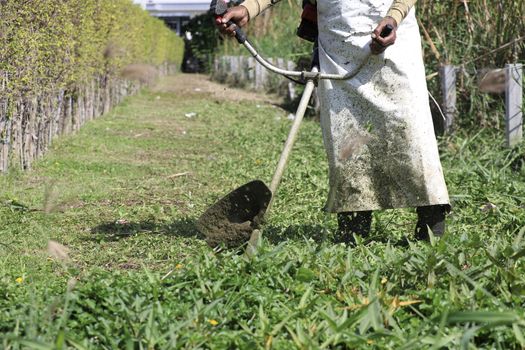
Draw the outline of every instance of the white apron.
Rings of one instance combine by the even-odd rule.
[[[325,147],[328,155],[330,188],[326,210],[331,212],[355,211],[448,204],[449,200],[440,162],[430,109],[423,63],[419,30],[413,8],[398,29],[396,43],[379,56],[372,55],[368,62],[353,79],[342,81],[321,80],[319,84],[319,95],[321,102],[321,122]],[[393,0],[318,0],[318,12],[320,69],[324,73],[344,73],[354,70],[368,55],[371,33],[390,8]]]

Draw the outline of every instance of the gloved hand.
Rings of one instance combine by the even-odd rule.
[[[377,55],[385,51],[387,47],[392,45],[395,43],[396,39],[397,22],[391,17],[384,17],[378,25],[374,31],[372,35],[372,41],[370,44],[370,48],[372,53]],[[389,35],[382,37],[381,34],[387,25],[391,25],[393,29]]]
[[[249,20],[249,16],[248,11],[245,6],[240,5],[228,9],[226,13],[223,16],[216,19],[215,24],[219,31],[223,34],[234,37],[235,35],[235,26],[233,25],[228,26],[227,23],[230,20],[240,27],[245,26]]]

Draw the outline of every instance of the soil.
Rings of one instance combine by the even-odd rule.
[[[186,74],[180,73],[174,76],[175,82],[169,78],[161,80],[153,89],[153,91],[164,92],[174,92],[183,96],[194,95],[202,95],[202,99],[210,98],[220,101],[228,100],[229,101],[241,101],[245,100],[259,102],[264,102],[274,104],[279,104],[283,102],[283,98],[275,95],[269,95],[266,93],[259,93],[245,89],[236,88],[227,86],[210,80],[209,76],[200,74]]]

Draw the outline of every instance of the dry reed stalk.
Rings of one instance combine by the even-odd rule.
[[[431,21],[430,24],[432,27],[432,29],[437,39],[444,51],[445,57],[445,63],[449,63],[450,59],[450,57],[448,51],[447,46],[445,42],[436,27],[437,26],[432,25]]]
[[[460,0],[460,1],[463,5],[465,9],[465,15],[467,24],[467,28],[469,32],[473,37],[474,33],[474,28],[473,23],[468,4],[468,0]]]
[[[430,48],[436,58],[438,62],[441,62],[441,56],[435,45],[428,32],[426,28],[419,18],[418,17],[418,22],[423,32],[425,38],[429,44],[430,46]]]

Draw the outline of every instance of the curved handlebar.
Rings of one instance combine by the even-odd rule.
[[[311,71],[292,71],[279,68],[269,62],[259,55],[255,48],[251,44],[248,40],[245,33],[241,28],[231,21],[228,21],[228,26],[233,25],[235,26],[235,37],[240,44],[242,44],[259,63],[269,70],[273,72],[290,78],[294,77],[303,79],[316,81],[321,79],[338,80],[346,80],[355,77],[367,63],[371,55],[370,51],[363,60],[352,72],[348,72],[345,74],[332,74],[322,73],[315,69]],[[227,9],[227,5],[224,0],[212,0],[210,7],[210,10],[215,14],[216,18],[223,16]],[[382,38],[388,36],[395,29],[390,25],[386,25],[383,29],[380,35]]]
[[[269,62],[261,56],[259,54],[247,39],[242,44],[259,63],[269,70],[275,73],[286,76],[291,77],[295,77],[305,79],[310,79],[317,80],[321,79],[340,80],[345,80],[350,79],[356,76],[363,67],[367,63],[371,53],[368,54],[359,66],[352,71],[345,74],[331,74],[323,73],[316,71],[294,71],[282,69],[277,67]]]

